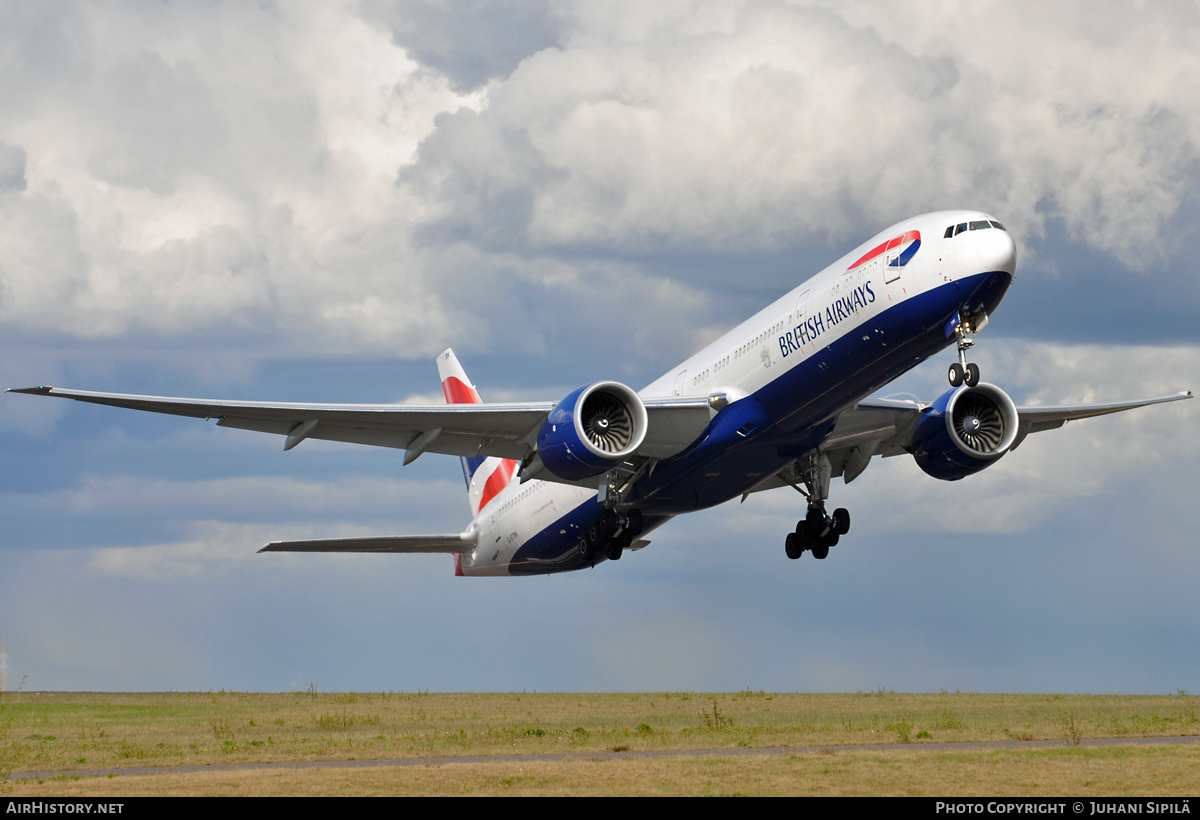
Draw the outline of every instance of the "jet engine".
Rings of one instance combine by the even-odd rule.
[[[1007,394],[995,385],[981,383],[973,387],[961,386],[943,394],[926,410],[914,429],[911,438],[911,452],[922,470],[933,477],[944,480],[957,480],[980,471],[994,463],[1011,447],[1018,433],[1018,414],[1014,403]]]
[[[539,432],[537,439],[538,454],[546,468],[560,478],[574,481],[598,475],[627,459],[643,443],[648,425],[646,409],[639,396],[631,388],[614,381],[603,381],[580,387],[569,394],[554,407]]]

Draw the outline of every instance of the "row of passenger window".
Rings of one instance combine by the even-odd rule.
[[[1006,231],[1006,228],[1000,223],[996,221],[981,220],[949,226],[944,233],[944,238],[950,238],[965,231],[969,230],[973,231],[994,228]]]

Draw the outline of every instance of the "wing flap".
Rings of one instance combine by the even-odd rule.
[[[636,455],[650,458],[663,459],[676,455],[688,447],[704,432],[715,413],[707,397],[682,399],[674,398],[644,401],[648,419],[648,430],[645,438]]]
[[[844,464],[848,453],[860,449],[867,458],[877,454],[885,457],[907,452],[912,429],[928,405],[916,402],[884,399],[866,399],[842,412],[821,447],[830,457],[835,466],[840,462]],[[835,469],[834,475],[840,474],[840,469]]]

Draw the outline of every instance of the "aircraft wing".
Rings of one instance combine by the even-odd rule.
[[[866,399],[839,414],[834,425],[819,449],[830,459],[832,477],[842,476],[846,484],[854,480],[866,467],[873,456],[888,457],[910,453],[912,429],[930,403],[883,399]],[[1192,398],[1192,393],[1188,391],[1166,396],[1127,402],[1085,405],[1041,406],[1022,406],[1017,408],[1020,428],[1017,437],[1010,450],[1016,449],[1028,434],[1062,427],[1068,421],[1110,414],[1146,406]],[[765,480],[750,492],[757,492],[800,483],[800,474],[794,465],[789,465]]]
[[[1171,395],[1129,402],[1088,405],[1017,407],[1020,420],[1020,433],[1010,449],[1015,449],[1029,433],[1060,428],[1068,421],[1110,414],[1140,407],[1192,398],[1192,393],[1188,391]]]
[[[61,397],[89,403],[175,415],[216,420],[219,426],[285,435],[285,451],[310,438],[405,449],[406,464],[425,452],[471,457],[488,456],[522,460],[533,453],[537,434],[555,402],[423,405],[316,404],[213,400],[105,393],[41,386],[7,391]],[[646,401],[649,429],[639,454],[660,459],[681,451],[701,433],[712,416],[708,397],[689,399],[670,398]]]
[[[258,552],[323,552],[346,553],[451,553],[468,551],[476,546],[476,540],[468,533],[440,535],[410,536],[361,537],[270,542]]]

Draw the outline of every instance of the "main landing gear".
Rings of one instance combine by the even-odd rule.
[[[609,560],[620,560],[624,550],[632,544],[633,540],[642,530],[643,521],[641,511],[634,508],[626,513],[619,513],[610,508],[603,508],[600,515],[589,527],[580,538],[578,545],[579,552],[585,562],[590,562],[602,551]]]
[[[789,559],[798,559],[806,550],[811,551],[815,559],[824,559],[828,556],[829,548],[837,544],[841,535],[848,533],[850,522],[849,512],[844,508],[836,508],[831,516],[826,514],[824,504],[828,496],[831,468],[828,458],[819,452],[808,455],[802,474],[802,480],[809,492],[800,491],[808,498],[808,508],[805,518],[799,521],[794,532],[787,535],[785,543],[785,553]]]
[[[796,531],[787,535],[785,545],[785,551],[788,558],[797,559],[807,550],[811,550],[814,558],[823,560],[828,556],[829,548],[838,544],[840,537],[848,532],[850,524],[849,512],[844,508],[836,508],[831,516],[826,515],[822,507],[810,507],[805,518],[797,522]]]
[[[980,371],[978,365],[966,362],[966,353],[975,343],[973,339],[967,338],[968,334],[974,334],[980,332],[987,323],[987,314],[981,314],[981,319],[973,315],[961,320],[956,329],[958,361],[949,366],[948,377],[951,386],[957,387],[965,383],[969,387],[975,387],[980,381]]]

